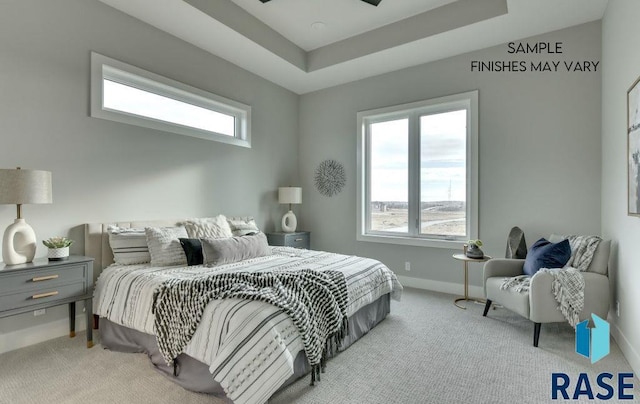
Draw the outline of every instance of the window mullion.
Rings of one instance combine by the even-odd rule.
[[[412,112],[409,116],[409,165],[408,170],[409,180],[408,178],[409,190],[408,229],[410,235],[415,236],[419,235],[420,231],[420,153],[419,118],[417,112]]]

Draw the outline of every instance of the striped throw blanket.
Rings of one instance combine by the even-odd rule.
[[[251,403],[264,403],[286,381],[294,374],[294,362],[297,354],[305,349],[300,333],[292,320],[282,309],[259,300],[230,298],[212,300],[205,306],[199,325],[182,352],[209,366],[211,377],[222,386],[228,399],[236,404]],[[94,313],[117,324],[149,334],[154,335],[155,316],[152,312],[154,292],[170,279],[196,279],[218,274],[238,272],[265,273],[283,271],[300,271],[308,269],[319,271],[338,271],[344,274],[347,290],[346,315],[350,316],[387,293],[395,300],[401,299],[402,288],[394,273],[379,261],[368,258],[284,247],[273,247],[271,255],[216,267],[196,266],[153,267],[148,265],[113,265],[103,270],[97,282],[94,294]]]
[[[346,311],[347,297],[347,289],[344,273],[337,271],[320,271],[308,269],[297,271],[283,271],[260,273],[238,272],[211,275],[203,278],[187,279],[172,279],[164,282],[155,292],[153,310],[155,317],[155,328],[159,348],[168,365],[181,353],[194,334],[207,304],[214,299],[236,298],[262,301],[282,309],[292,320],[301,335],[307,357],[312,367],[312,384],[315,380],[316,372],[325,363],[330,347],[338,345],[344,338],[348,323]]]

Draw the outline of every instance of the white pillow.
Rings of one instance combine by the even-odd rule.
[[[148,247],[145,229],[141,228],[122,228],[112,225],[108,227],[109,243],[113,253],[115,264],[128,265],[146,263],[150,262],[151,258]]]
[[[260,232],[260,231],[253,217],[232,217],[227,219],[230,226],[233,236],[243,236],[248,234]]]
[[[151,259],[151,265],[156,266],[183,265],[187,266],[187,259],[183,249],[178,239],[181,238],[188,238],[188,235],[184,227],[172,227],[160,228],[148,227],[144,229]]]
[[[228,238],[233,236],[229,223],[224,215],[219,215],[211,218],[196,218],[187,220],[182,224],[186,229],[189,238],[212,238],[216,239],[221,238]]]

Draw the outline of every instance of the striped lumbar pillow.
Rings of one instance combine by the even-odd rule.
[[[109,241],[114,257],[115,264],[127,265],[147,263],[151,261],[151,257],[148,248],[145,230],[141,228],[123,228],[113,225],[108,227]]]

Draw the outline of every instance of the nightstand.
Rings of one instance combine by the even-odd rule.
[[[92,308],[93,286],[93,258],[81,256],[70,256],[68,260],[60,261],[49,261],[45,258],[35,260],[31,263],[12,265],[5,265],[0,268],[0,318],[65,304],[69,304],[70,337],[75,337],[76,301],[84,300],[87,323],[87,348],[93,347],[92,331]]]
[[[269,245],[274,246],[285,246],[306,249],[310,249],[310,232],[306,231],[299,231],[290,233],[280,232],[266,233]]]

